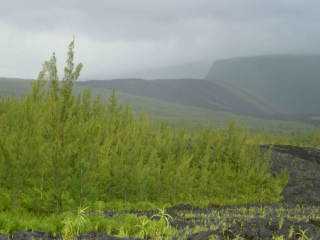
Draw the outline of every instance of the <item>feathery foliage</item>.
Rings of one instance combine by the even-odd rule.
[[[98,202],[106,202],[120,200],[128,202],[144,201],[166,203],[189,202],[199,204],[238,204],[262,202],[268,203],[280,200],[282,190],[286,182],[286,176],[271,176],[269,169],[268,156],[260,152],[257,146],[250,144],[250,136],[247,131],[232,124],[227,129],[205,129],[193,132],[173,128],[165,124],[158,126],[153,125],[147,116],[135,116],[129,106],[119,106],[115,92],[106,103],[101,97],[93,98],[87,90],[78,95],[73,94],[73,84],[79,77],[83,64],[74,65],[74,40],[69,47],[63,78],[60,82],[55,55],[45,62],[37,80],[33,82],[31,94],[20,98],[0,98],[0,207],[4,210],[22,208],[37,213],[59,212]]]

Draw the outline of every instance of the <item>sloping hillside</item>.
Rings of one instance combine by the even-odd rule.
[[[264,103],[268,103],[274,111],[282,114],[305,115],[320,115],[320,96],[319,92],[320,86],[320,56],[288,55],[271,55],[269,56],[263,56],[239,58],[221,60],[214,63],[207,76],[206,79],[216,83],[231,87],[237,91],[245,92]]]
[[[0,96],[19,96],[25,93],[29,90],[31,89],[31,81],[29,80],[13,78],[0,78]]]
[[[218,110],[214,110],[203,107],[199,107],[176,103],[145,96],[140,96],[127,93],[123,91],[118,91],[117,93],[122,103],[131,105],[134,111],[138,113],[140,112],[147,113],[153,118],[160,119],[175,125],[185,127],[192,128],[200,126],[224,126],[230,122],[235,120],[239,123],[243,123],[250,128],[255,129],[279,132],[304,131],[311,131],[315,128],[309,124],[293,121],[273,120],[263,119],[246,115],[235,114],[230,112]],[[25,94],[30,88],[32,82],[20,79],[8,79],[0,78],[0,97],[14,95],[16,96]],[[102,84],[106,81],[100,82],[91,81],[89,82],[78,82],[74,88],[78,92],[85,89],[90,89],[94,95],[100,95],[107,98],[111,93],[110,85],[107,87]],[[117,84],[124,81],[125,80],[117,82]],[[126,84],[124,85],[128,87],[130,85]],[[129,82],[133,84],[133,80]],[[189,89],[192,91],[193,87]]]
[[[247,114],[255,116],[267,116],[270,110],[264,105],[259,103],[246,94],[238,94],[228,88],[209,81],[196,79],[177,79],[171,80],[167,79],[150,81],[139,79],[116,79],[118,80],[102,81],[94,81],[80,82],[79,85],[97,88],[101,88],[116,89],[122,92],[137,96],[151,97],[159,100],[191,106],[204,108],[212,110],[226,111],[241,114]]]

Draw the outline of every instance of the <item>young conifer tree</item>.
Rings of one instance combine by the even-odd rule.
[[[73,39],[69,45],[68,50],[66,63],[63,80],[59,81],[57,62],[54,52],[50,60],[43,63],[43,68],[39,75],[38,79],[33,84],[32,93],[33,99],[39,99],[44,95],[48,112],[47,116],[47,131],[48,139],[51,143],[51,148],[49,153],[48,172],[47,174],[53,199],[57,210],[59,211],[62,207],[63,197],[64,192],[67,190],[67,185],[65,181],[70,173],[70,159],[68,154],[66,154],[68,142],[67,136],[68,132],[67,125],[68,118],[70,117],[72,106],[74,103],[74,98],[72,92],[74,82],[79,78],[81,70],[83,66],[80,62],[75,68],[74,59],[74,54],[75,40]]]

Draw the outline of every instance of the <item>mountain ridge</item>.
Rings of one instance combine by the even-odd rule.
[[[225,84],[230,87],[244,90],[257,99],[267,103],[279,113],[291,115],[320,115],[320,98],[317,89],[320,89],[320,55],[288,55],[266,55],[250,57],[243,57],[227,59],[215,61],[207,75],[206,80],[221,84]]]
[[[208,109],[232,112],[240,114],[248,114],[262,117],[268,115],[268,111],[257,105],[254,101],[247,101],[248,97],[246,98],[239,96],[232,91],[222,86],[203,79],[160,79],[149,81],[151,80],[137,79],[116,79],[112,80],[83,81],[78,83],[81,85],[85,85],[93,87],[102,87],[119,90],[133,95],[151,97],[161,100],[197,107],[210,108]]]

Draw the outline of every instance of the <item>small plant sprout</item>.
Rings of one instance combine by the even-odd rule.
[[[150,220],[147,218],[142,218],[139,220],[139,224],[137,226],[139,230],[139,235],[138,233],[139,237],[140,237],[144,239],[148,236],[148,228],[150,224]]]
[[[272,240],[285,240],[285,238],[282,234],[281,236],[274,235],[272,238]]]
[[[74,215],[72,214],[68,215],[63,221],[63,225],[62,234],[64,240],[73,240],[78,236],[79,236],[82,231],[82,230],[87,222],[86,212],[88,208],[86,207],[82,208],[79,208],[77,212],[78,213]]]
[[[301,240],[311,240],[307,234],[307,230],[300,229],[298,233],[297,234],[298,239]]]
[[[153,215],[151,218],[151,219],[158,218],[159,218],[160,221],[164,221],[166,223],[167,227],[170,227],[170,221],[174,220],[173,219],[172,216],[170,216],[167,212],[166,214],[165,208],[158,208],[158,213]]]
[[[291,239],[294,237],[295,230],[293,226],[290,226],[288,234],[288,238]]]

